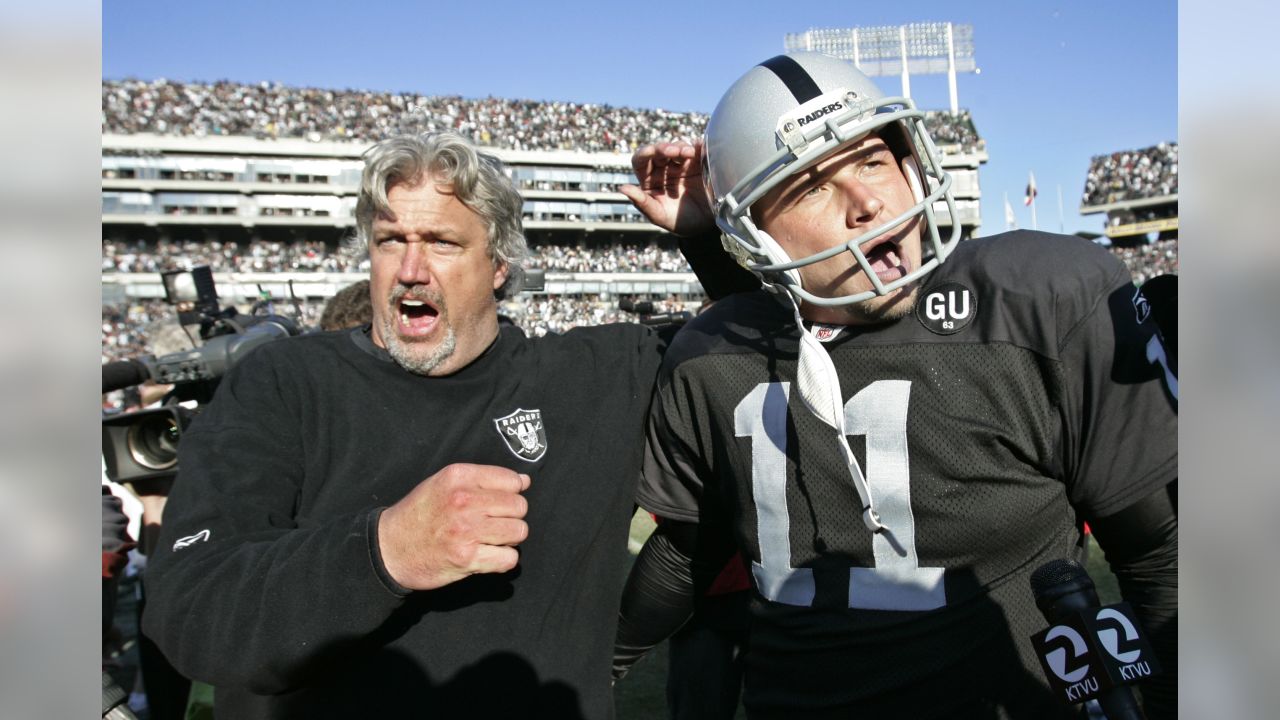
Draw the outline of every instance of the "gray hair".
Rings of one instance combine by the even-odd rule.
[[[380,215],[392,215],[387,196],[388,189],[399,182],[413,182],[428,173],[441,183],[449,184],[459,201],[478,214],[488,229],[488,256],[507,265],[507,280],[494,293],[500,301],[520,291],[524,276],[523,264],[528,252],[522,229],[522,198],[505,172],[505,165],[494,156],[479,152],[462,136],[452,132],[432,132],[419,135],[405,135],[382,140],[363,154],[365,163],[356,209],[356,237],[368,248],[374,219]]]

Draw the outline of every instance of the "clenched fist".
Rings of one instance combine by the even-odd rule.
[[[530,477],[502,467],[453,463],[420,483],[402,499],[384,511],[379,522],[377,538],[385,568],[394,580],[404,587],[415,590],[428,590],[442,587],[476,573],[501,573],[513,569],[519,560],[516,546],[528,537],[528,526],[524,520],[528,507],[526,499],[520,494],[530,486]]]

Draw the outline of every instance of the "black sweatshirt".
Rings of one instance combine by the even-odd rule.
[[[337,717],[518,717],[605,718],[613,716],[609,672],[618,597],[626,568],[625,541],[642,454],[643,425],[662,346],[657,335],[638,325],[611,325],[532,340],[507,327],[484,355],[453,376],[429,378],[407,373],[370,342],[367,329],[285,339],[260,348],[227,375],[214,401],[185,434],[180,449],[180,472],[167,508],[160,546],[148,572],[148,605],[143,627],[182,673],[215,685],[218,718]],[[476,576],[433,591],[406,594],[385,574],[375,544],[379,512],[444,466],[460,462],[500,465],[529,475],[529,539],[520,546],[520,565],[509,574]],[[536,416],[543,428],[529,449],[500,421],[510,416]]]

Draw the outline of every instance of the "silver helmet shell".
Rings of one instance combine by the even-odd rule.
[[[952,179],[942,168],[941,155],[923,125],[924,115],[908,97],[886,97],[874,83],[849,62],[818,53],[801,52],[777,56],[752,68],[735,82],[720,100],[706,128],[703,171],[719,229],[731,240],[730,251],[767,282],[781,284],[799,300],[826,306],[853,304],[890,293],[925,276],[944,261],[959,241],[961,227],[952,191]],[[907,147],[899,162],[917,202],[908,211],[852,238],[838,238],[829,249],[803,258],[791,258],[776,241],[752,222],[751,207],[778,185],[822,159],[864,138],[868,133],[898,133]],[[927,260],[907,275],[888,283],[881,283],[861,248],[864,244],[893,230],[919,216],[924,220],[923,239]],[[832,258],[843,252],[850,252],[874,285],[871,291],[831,298],[816,296],[803,288],[798,268]],[[933,205],[942,201],[950,218],[949,236],[943,239]]]

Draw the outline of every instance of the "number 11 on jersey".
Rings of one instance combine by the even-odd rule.
[[[845,422],[850,434],[867,436],[867,480],[877,511],[892,537],[883,533],[872,536],[874,567],[851,567],[849,577],[849,608],[909,611],[933,610],[945,605],[944,569],[920,567],[916,550],[914,520],[911,508],[906,422],[911,382],[883,379],[866,386],[845,404]],[[762,560],[751,564],[760,593],[771,601],[800,606],[812,606],[815,590],[812,569],[791,567],[790,520],[786,495],[787,417],[790,383],[761,383],[735,407],[735,435],[752,439],[752,481],[758,521],[758,543]]]

